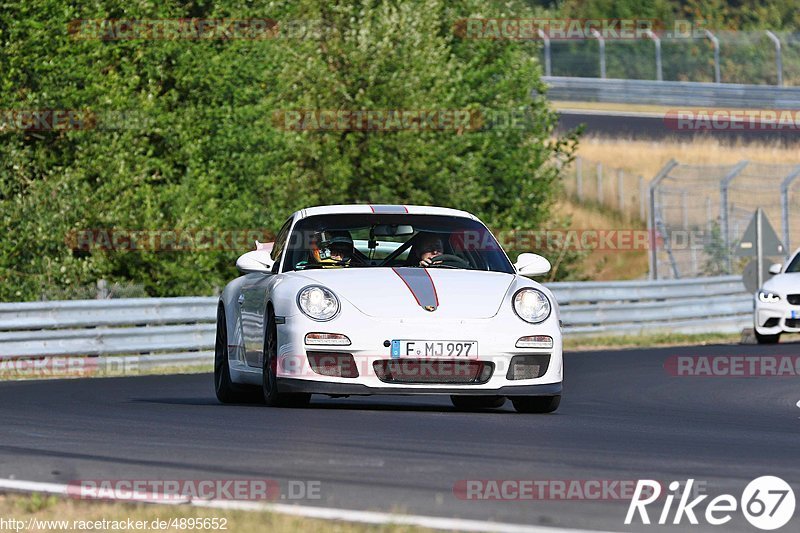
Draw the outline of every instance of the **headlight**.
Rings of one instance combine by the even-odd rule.
[[[759,290],[758,295],[759,300],[763,303],[775,303],[781,300],[781,297],[776,293],[770,292],[772,291]]]
[[[540,290],[529,288],[525,288],[518,291],[513,298],[513,306],[514,310],[519,317],[527,322],[536,324],[542,322],[549,317],[551,310],[551,305],[547,297]]]
[[[303,313],[314,320],[321,321],[326,321],[332,319],[339,311],[340,306],[337,298],[333,292],[326,288],[321,286],[308,286],[300,291],[297,301],[299,307]]]

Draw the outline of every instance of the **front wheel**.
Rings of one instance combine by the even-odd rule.
[[[302,407],[308,405],[311,395],[306,393],[279,393],[277,385],[277,328],[274,314],[270,311],[268,315],[267,331],[264,346],[264,352],[262,374],[262,389],[264,402],[267,406],[278,407]]]
[[[561,395],[556,395],[552,396],[534,396],[512,397],[512,402],[517,412],[524,413],[550,413],[556,411],[560,403]]]
[[[503,396],[465,396],[451,395],[450,398],[452,403],[457,410],[469,411],[482,409],[497,408],[502,407],[505,403],[507,399]]]
[[[780,333],[776,334],[768,335],[759,334],[757,330],[754,330],[756,339],[758,344],[774,344],[779,342],[780,337]]]

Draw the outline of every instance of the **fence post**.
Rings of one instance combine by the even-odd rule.
[[[603,168],[602,163],[597,163],[596,170],[597,194],[597,202],[602,205],[603,201],[603,190],[602,186],[603,182]]]
[[[658,280],[657,249],[658,244],[656,237],[657,228],[655,219],[656,215],[656,198],[655,196],[656,190],[660,183],[678,163],[673,159],[667,162],[649,184],[649,189],[650,211],[648,219],[648,226],[650,242],[650,272],[649,279],[654,280]]]
[[[577,156],[576,161],[576,191],[577,197],[581,202],[583,199],[583,183],[582,162],[582,158]]]
[[[681,192],[681,201],[682,217],[682,221],[683,229],[687,230],[689,226],[688,221],[688,197],[687,192],[684,188]]]
[[[766,33],[775,46],[776,59],[777,79],[777,86],[783,86],[782,65],[782,58],[781,43],[778,37],[771,31],[767,30]]]
[[[787,257],[793,252],[790,244],[789,219],[789,200],[788,198],[789,190],[793,181],[800,175],[800,166],[797,166],[783,181],[781,185],[781,200],[782,230],[785,249],[785,253]]]
[[[96,283],[97,290],[96,299],[107,299],[109,296],[107,281],[104,279],[99,279]]]
[[[600,33],[596,29],[592,28],[591,33],[598,41],[599,49],[599,55],[600,77],[605,80],[606,77],[606,67],[605,44],[605,40]]]
[[[639,203],[640,219],[645,221],[646,213],[645,203],[646,201],[646,193],[644,187],[644,179],[642,175],[638,176],[639,198]]]
[[[625,205],[624,198],[624,169],[618,169],[617,175],[618,203],[618,208],[621,214],[624,214],[624,209]]]
[[[649,38],[653,40],[655,47],[656,73],[656,77],[657,81],[663,81],[662,61],[661,52],[661,42],[660,38],[653,33],[649,28],[645,33]]]
[[[706,29],[705,34],[711,41],[713,45],[714,49],[715,80],[715,83],[721,83],[720,62],[720,52],[719,41],[717,37],[710,31]]]
[[[550,40],[548,36],[542,29],[538,29],[538,33],[539,37],[543,40],[544,46],[545,72],[545,76],[551,76],[551,55]]]
[[[743,160],[736,165],[729,174],[721,180],[720,184],[721,206],[720,204],[721,226],[722,235],[727,257],[727,273],[732,272],[732,263],[730,253],[730,237],[729,228],[728,205],[728,189],[731,182],[748,164],[748,160]]]

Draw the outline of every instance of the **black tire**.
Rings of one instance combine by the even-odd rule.
[[[496,408],[502,407],[506,401],[506,397],[502,396],[467,396],[451,395],[450,398],[453,405],[457,410],[467,411]]]
[[[254,392],[254,388],[233,383],[230,375],[226,320],[224,309],[221,305],[218,309],[215,348],[214,377],[215,391],[217,399],[223,403],[251,403],[259,400],[259,396]]]
[[[277,326],[271,308],[267,315],[267,325],[264,346],[264,362],[262,370],[262,388],[263,400],[266,405],[272,407],[304,407],[308,405],[310,401],[311,394],[303,393],[279,393],[277,389]]]
[[[534,396],[512,397],[511,399],[516,411],[520,413],[550,413],[556,411],[560,403],[561,395],[556,395],[552,396]]]
[[[781,335],[780,333],[771,335],[765,335],[759,334],[755,329],[754,331],[756,340],[758,344],[774,344],[778,343]]]

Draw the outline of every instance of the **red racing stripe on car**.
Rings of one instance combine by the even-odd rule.
[[[438,295],[434,283],[430,275],[425,268],[403,267],[391,268],[401,279],[410,291],[419,305],[427,310],[432,311],[439,307]]]
[[[382,214],[403,214],[408,213],[407,208],[403,205],[369,205],[373,213]]]

